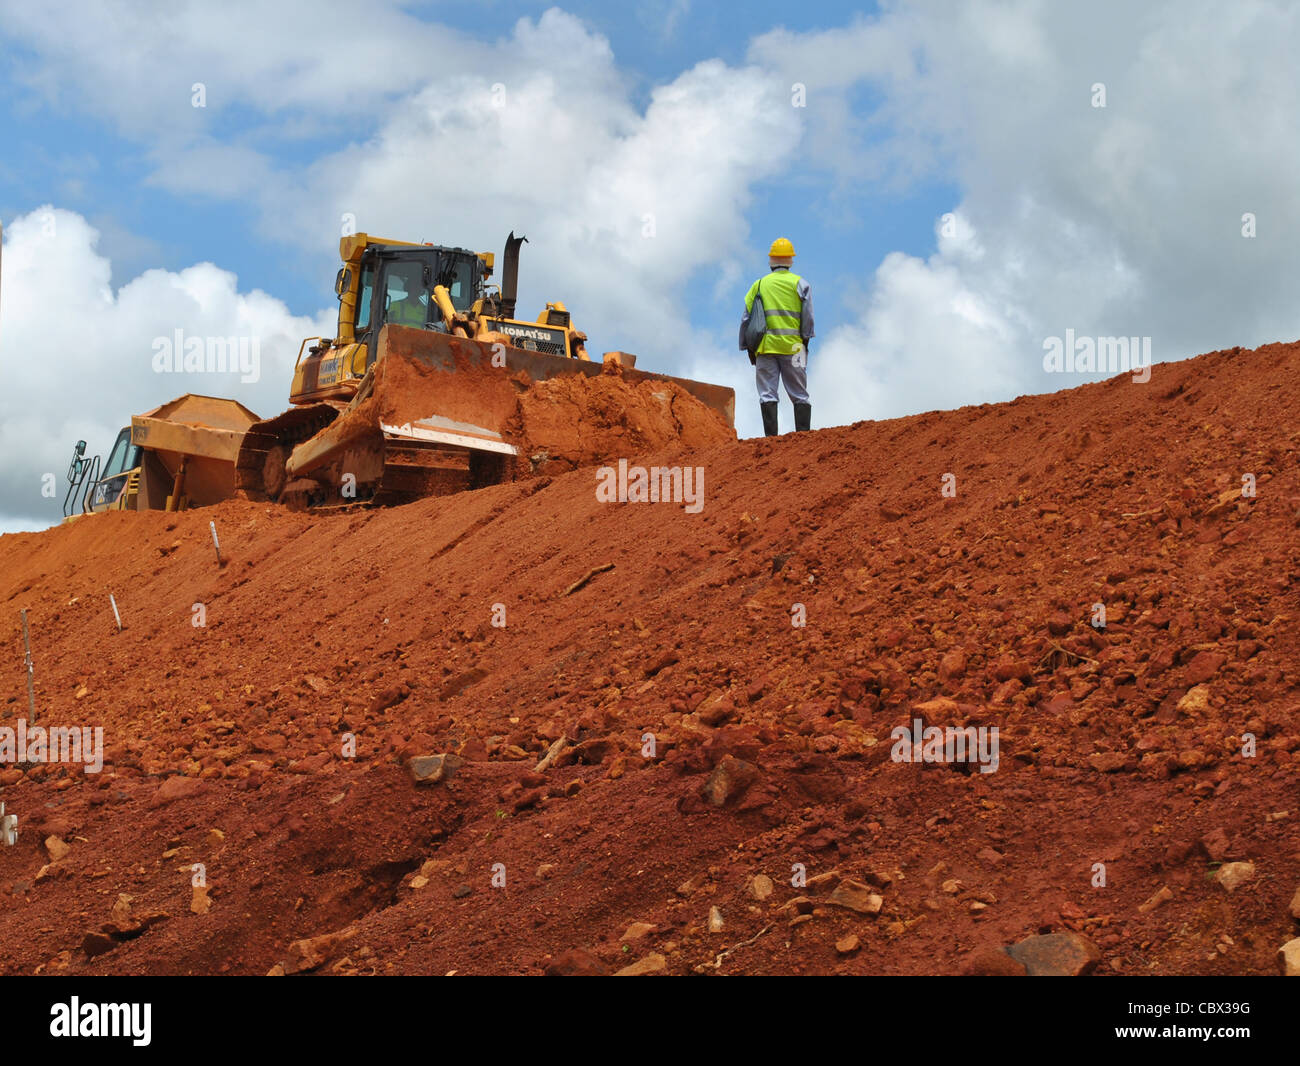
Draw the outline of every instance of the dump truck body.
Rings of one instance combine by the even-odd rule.
[[[150,492],[146,506],[157,507],[157,496],[165,491],[163,509],[176,509],[181,506],[205,506],[230,497],[235,489],[234,468],[242,440],[249,427],[258,421],[257,415],[237,401],[194,394],[188,394],[141,415],[132,417],[131,439],[152,462],[142,481],[142,490]]]
[[[68,477],[70,484],[64,507],[65,519],[109,510],[174,509],[212,504],[230,497],[234,491],[235,462],[245,431],[258,420],[256,414],[234,400],[187,393],[144,414],[132,417],[132,425],[122,429],[102,467],[98,458],[84,459],[84,442],[79,442]]]

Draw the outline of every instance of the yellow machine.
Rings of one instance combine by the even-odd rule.
[[[560,375],[599,375],[604,369],[586,353],[586,335],[574,328],[564,303],[550,302],[534,322],[515,318],[518,257],[524,238],[510,234],[505,247],[502,287],[488,284],[496,257],[460,248],[387,240],[360,233],[342,238],[335,291],[340,304],[335,338],[309,337],[300,345],[286,413],[263,421],[234,401],[187,395],[135,419],[119,438],[102,473],[94,469],[80,442],[69,473],[71,509],[170,508],[216,502],[238,491],[253,499],[275,500],[299,508],[395,503],[507,480],[520,457],[503,432],[516,413],[520,389]],[[627,379],[673,381],[734,424],[733,389],[637,370],[633,355],[607,351],[603,361],[619,363]]]
[[[86,441],[78,441],[67,476],[69,484],[63,507],[65,519],[111,510],[176,510],[218,502],[234,493],[234,466],[245,431],[259,420],[254,413],[236,401],[196,394],[188,394],[132,419],[132,424],[120,431],[106,461],[85,456]]]
[[[293,506],[337,506],[362,501],[392,503],[499,482],[507,476],[517,451],[501,433],[516,408],[519,373],[535,383],[560,375],[602,373],[602,366],[587,357],[585,334],[575,329],[563,303],[550,303],[534,322],[515,318],[518,257],[523,238],[510,234],[505,246],[502,288],[489,286],[495,256],[459,248],[385,240],[360,233],[340,240],[342,263],[334,286],[339,300],[337,337],[304,340],[294,374],[289,412],[250,427],[239,453],[235,485],[252,498],[278,499]],[[381,407],[395,399],[391,392],[375,396],[384,362],[401,358],[433,385],[416,417],[385,422]],[[734,390],[635,370],[635,356],[606,352],[605,359],[619,362],[630,379],[673,380],[734,423]]]
[[[377,355],[378,333],[384,324],[398,324],[559,356],[586,359],[584,334],[572,328],[569,313],[562,303],[550,303],[534,323],[514,319],[519,247],[527,239],[510,234],[505,249],[505,290],[499,293],[485,284],[494,270],[494,254],[377,238],[361,232],[340,239],[341,265],[335,284],[339,310],[336,338],[307,337],[301,345],[290,395],[293,405],[325,400],[351,399]]]

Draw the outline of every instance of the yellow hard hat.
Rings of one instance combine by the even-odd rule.
[[[782,237],[776,239],[772,244],[769,250],[769,257],[794,257],[796,253],[790,240],[786,238]]]

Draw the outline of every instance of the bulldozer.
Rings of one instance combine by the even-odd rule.
[[[674,382],[734,426],[734,391],[730,388],[638,370],[634,354],[606,351],[598,363],[587,354],[587,335],[575,328],[565,304],[549,301],[535,321],[516,318],[519,251],[526,238],[511,233],[505,244],[501,285],[491,284],[496,255],[457,247],[391,240],[360,233],[343,236],[334,290],[339,303],[336,336],[304,338],[295,364],[287,411],[264,421],[234,401],[188,395],[138,417],[118,439],[102,472],[82,473],[84,509],[199,506],[238,493],[250,499],[277,501],[298,510],[396,503],[498,483],[518,475],[528,462],[505,432],[523,388],[562,375],[599,375],[613,362],[627,379]]]

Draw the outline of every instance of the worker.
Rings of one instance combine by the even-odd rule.
[[[390,300],[386,322],[418,327],[425,325],[426,315],[426,308],[414,291],[414,286],[408,286],[407,290],[399,294],[394,290],[390,290]]]
[[[807,387],[807,357],[814,330],[812,299],[808,282],[791,270],[795,252],[791,241],[783,236],[773,242],[769,250],[769,274],[750,286],[745,298],[745,312],[740,329],[740,347],[747,351],[756,371],[756,380],[765,437],[778,435],[779,384],[783,385],[793,405],[795,431],[805,431],[811,429],[811,405]]]

